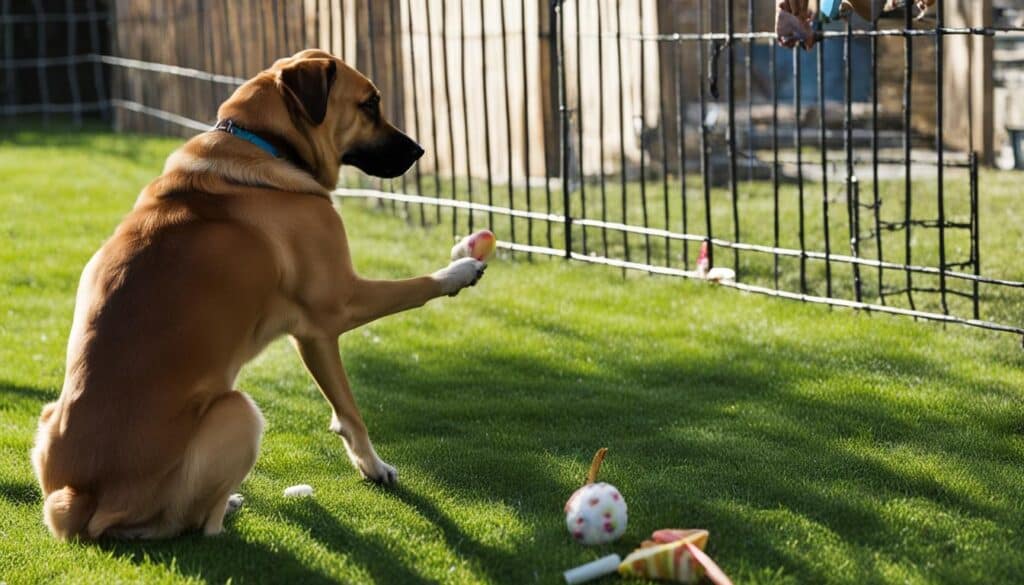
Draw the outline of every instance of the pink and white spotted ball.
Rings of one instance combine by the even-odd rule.
[[[570,497],[565,506],[567,528],[577,542],[586,545],[597,545],[610,543],[618,539],[626,530],[628,517],[626,502],[618,490],[612,485],[602,482],[583,486]]]

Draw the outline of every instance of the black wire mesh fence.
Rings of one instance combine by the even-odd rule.
[[[57,1],[31,0],[0,0],[0,118],[6,120],[39,114],[46,123],[55,115],[66,115],[79,124],[85,116],[106,114],[109,110],[109,94],[105,75],[96,55],[109,52],[108,10],[105,3],[94,0],[63,0]]]
[[[1024,40],[1024,28],[994,24],[970,2],[942,0],[923,19],[907,8],[872,23],[853,19],[824,27],[810,52],[780,48],[771,29],[775,3],[757,0],[383,0],[196,2],[67,2],[59,9],[37,0],[20,12],[0,0],[4,116],[101,113],[122,129],[185,134],[210,128],[217,106],[236,86],[277,58],[313,45],[328,49],[363,71],[382,89],[389,117],[422,141],[429,154],[403,178],[381,181],[344,172],[338,198],[364,198],[419,225],[442,225],[455,236],[486,226],[497,232],[503,248],[533,258],[552,256],[658,274],[698,278],[696,251],[707,241],[713,265],[733,268],[737,279],[723,285],[772,296],[1023,334],[1024,282],[983,271],[982,251],[1021,244],[983,237],[985,131],[987,102],[975,85],[990,77],[985,58],[993,38]],[[46,36],[57,34],[55,26],[74,36],[61,55],[48,54]],[[17,95],[34,73],[37,88],[31,96]],[[67,89],[62,102],[52,98],[56,85]]]

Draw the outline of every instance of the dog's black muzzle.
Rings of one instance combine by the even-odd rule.
[[[403,175],[424,153],[423,148],[408,136],[396,129],[392,128],[377,142],[359,146],[344,154],[341,159],[342,164],[352,165],[372,176],[383,178],[393,178]]]

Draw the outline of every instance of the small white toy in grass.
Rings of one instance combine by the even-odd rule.
[[[597,475],[606,453],[608,449],[602,447],[595,455],[588,476],[588,483],[572,494],[565,506],[567,528],[577,542],[586,545],[597,545],[610,543],[618,539],[626,530],[628,518],[626,501],[616,487],[603,482],[595,483]]]
[[[716,267],[709,270],[706,276],[706,280],[718,283],[730,283],[735,282],[736,275],[733,269],[721,267]]]
[[[697,262],[697,275],[705,280],[717,283],[731,283],[735,282],[736,274],[734,270],[722,267],[710,268],[709,240],[704,240],[701,245]]]
[[[284,491],[284,497],[296,498],[299,497],[309,497],[313,495],[314,491],[311,485],[305,484],[299,484],[286,488]]]

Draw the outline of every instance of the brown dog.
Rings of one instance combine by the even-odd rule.
[[[343,162],[381,178],[401,175],[424,153],[420,146],[381,118],[379,93],[369,80],[328,53],[309,49],[278,62],[240,87],[219,109],[220,127],[191,139],[167,160],[163,174],[142,191],[132,211],[82,271],[68,347],[65,381],[60,399],[43,407],[32,460],[45,497],[44,521],[57,538],[112,536],[158,538],[201,527],[206,534],[218,534],[236,489],[255,463],[263,426],[262,414],[248,396],[232,387],[240,368],[277,337],[288,333],[333,410],[330,429],[341,436],[351,461],[366,478],[385,483],[397,481],[396,471],[377,456],[350,390],[337,345],[339,334],[384,316],[415,307],[476,283],[485,265],[466,257],[429,276],[397,281],[363,280],[353,269],[344,226],[329,197]]]

